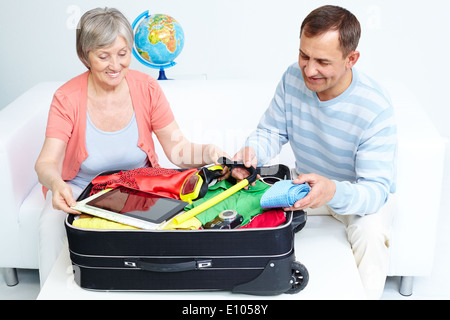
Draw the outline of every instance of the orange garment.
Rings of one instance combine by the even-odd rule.
[[[83,161],[88,157],[85,140],[87,113],[87,96],[88,78],[90,71],[86,72],[72,79],[59,88],[55,93],[50,108],[46,132],[46,137],[56,138],[65,141],[67,145],[62,171],[62,179],[66,181],[72,180],[77,174]],[[166,127],[175,119],[167,100],[157,81],[148,75],[134,70],[128,70],[126,77],[138,126],[139,136],[138,146],[146,153],[152,167],[159,167],[158,161],[152,137],[152,131]]]

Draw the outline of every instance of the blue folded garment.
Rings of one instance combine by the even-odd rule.
[[[295,202],[305,197],[310,191],[310,187],[306,184],[294,184],[292,181],[294,180],[283,180],[276,183],[264,193],[260,201],[261,207],[264,208],[274,208],[279,207],[284,208],[293,206]]]

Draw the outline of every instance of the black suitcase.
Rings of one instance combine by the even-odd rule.
[[[65,223],[71,259],[76,283],[84,289],[110,291],[176,291],[221,290],[258,295],[274,295],[284,293],[295,293],[300,291],[307,285],[309,277],[306,267],[295,260],[294,247],[294,234],[306,224],[306,213],[302,211],[287,212],[285,223],[274,228],[217,230],[98,230],[78,228],[72,225],[74,215],[68,215]],[[282,165],[257,168],[261,176],[276,176],[282,179],[290,179],[289,167]],[[78,200],[82,200],[90,194],[91,183],[80,196]]]

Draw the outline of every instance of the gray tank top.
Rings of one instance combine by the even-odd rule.
[[[101,172],[109,170],[129,170],[138,168],[148,166],[148,161],[147,154],[137,146],[139,136],[136,118],[133,112],[133,117],[127,126],[119,131],[111,132],[106,132],[98,129],[92,122],[87,113],[86,138],[86,145],[88,156],[83,162],[77,175],[71,182],[84,189],[90,181]]]

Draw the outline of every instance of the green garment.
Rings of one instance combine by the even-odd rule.
[[[270,187],[263,182],[257,181],[254,187],[250,186],[249,190],[243,189],[239,190],[239,191],[196,216],[203,225],[212,220],[219,215],[219,213],[225,210],[236,210],[238,214],[243,215],[243,225],[247,224],[254,216],[263,212],[265,210],[260,207],[260,200],[262,196]],[[224,180],[210,187],[206,195],[202,198],[185,207],[185,210],[189,210],[211,198],[221,193],[225,190],[233,186],[233,185],[226,180]]]

